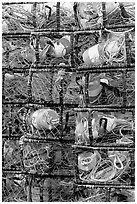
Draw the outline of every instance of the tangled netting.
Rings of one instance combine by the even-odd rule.
[[[3,2],[2,8],[2,105],[2,202],[128,202],[134,202],[135,180],[135,157],[134,153],[135,147],[135,2],[129,2],[7,2]]]

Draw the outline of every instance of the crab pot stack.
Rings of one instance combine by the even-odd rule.
[[[2,157],[2,202],[100,202],[134,202],[135,180],[135,83],[135,7],[133,2],[64,2],[5,2],[2,6],[2,46],[3,50],[2,61]]]

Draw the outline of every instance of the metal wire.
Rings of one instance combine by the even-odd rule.
[[[6,101],[4,93],[5,79],[5,73],[7,73],[12,69],[9,67],[3,67],[3,81],[2,85],[3,95],[3,106],[10,105],[10,111],[9,118],[10,116],[8,134],[2,134],[5,140],[17,141],[21,138],[19,134],[13,134],[12,128],[13,120],[13,108],[23,106],[25,110],[24,113],[23,128],[24,135],[25,137],[24,142],[28,142],[31,144],[36,143],[38,144],[51,143],[51,159],[49,159],[48,163],[50,167],[48,172],[43,174],[27,172],[22,163],[22,170],[20,171],[14,167],[10,169],[5,169],[4,162],[5,158],[3,156],[3,173],[6,178],[6,174],[23,174],[27,176],[28,188],[27,202],[33,202],[32,193],[32,184],[35,178],[41,178],[39,195],[40,199],[40,203],[44,201],[44,182],[46,178],[49,178],[48,187],[49,196],[48,198],[49,202],[53,202],[53,192],[51,178],[55,179],[59,177],[63,179],[67,177],[74,181],[73,190],[74,199],[79,200],[78,191],[78,186],[87,187],[94,187],[107,188],[106,199],[107,201],[111,201],[111,188],[134,189],[134,143],[133,147],[125,146],[120,146],[107,145],[93,146],[93,140],[92,136],[90,114],[88,118],[89,130],[91,137],[91,142],[90,147],[87,146],[73,145],[75,158],[75,170],[73,174],[56,174],[53,172],[52,164],[54,163],[52,155],[53,153],[54,143],[63,144],[68,144],[69,148],[74,143],[75,139],[63,139],[67,134],[64,129],[64,112],[69,109],[75,112],[83,112],[87,111],[89,113],[94,110],[105,112],[111,112],[134,111],[135,107],[134,105],[127,106],[126,83],[127,72],[135,72],[135,64],[131,64],[131,55],[130,51],[131,49],[128,37],[128,33],[125,34],[126,54],[127,60],[125,64],[94,66],[90,67],[78,65],[78,51],[77,47],[79,39],[79,36],[84,35],[97,34],[106,28],[118,32],[126,30],[130,28],[134,28],[135,24],[115,25],[107,25],[106,10],[106,6],[104,2],[102,4],[103,20],[103,24],[101,28],[93,29],[81,29],[80,28],[61,29],[61,19],[60,2],[57,2],[56,9],[56,29],[37,29],[36,12],[37,4],[42,4],[45,2],[4,2],[3,5],[22,4],[32,4],[33,8],[33,20],[34,32],[36,40],[36,46],[34,50],[36,59],[36,62],[23,68],[13,67],[12,72],[15,73],[28,73],[27,94],[27,100],[21,101]],[[108,184],[91,183],[79,182],[78,157],[78,153],[82,151],[87,151],[90,150],[94,150],[131,151],[131,185],[115,185],[107,183]],[[123,106],[113,105],[89,105],[88,85],[89,83],[89,74],[94,73],[103,73],[116,72],[119,71],[123,73],[122,78],[124,92],[123,99]],[[50,108],[59,108],[60,116],[60,138],[43,138],[38,136],[27,135],[26,124],[26,118],[28,111],[33,106],[36,108],[42,106]],[[64,96],[63,81],[62,79],[60,85],[61,89],[59,93],[59,103],[53,101],[52,95],[53,93],[53,80],[54,72],[64,68],[66,73],[70,73],[85,74],[85,107],[80,106],[77,104],[65,103]],[[39,53],[40,36],[45,36],[70,35],[71,47],[70,64],[65,66],[51,65],[39,65],[40,58]],[[32,91],[33,74],[45,72],[51,73],[49,93],[50,97],[50,101],[38,102],[33,100]],[[2,34],[3,39],[30,39],[32,32],[20,31],[22,32],[11,32]],[[20,156],[23,164],[23,147],[21,147]],[[4,153],[4,143],[2,148]],[[76,19],[76,12],[75,17]]]

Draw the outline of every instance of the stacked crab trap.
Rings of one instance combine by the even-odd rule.
[[[134,201],[135,179],[135,129],[134,124],[135,112],[135,2],[86,2],[64,2],[50,2],[3,2],[2,7],[2,77],[2,106],[2,201],[7,202],[76,202],[130,202]]]

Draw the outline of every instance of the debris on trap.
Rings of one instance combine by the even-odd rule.
[[[2,2],[2,202],[135,202],[135,197],[135,2],[13,2]]]

